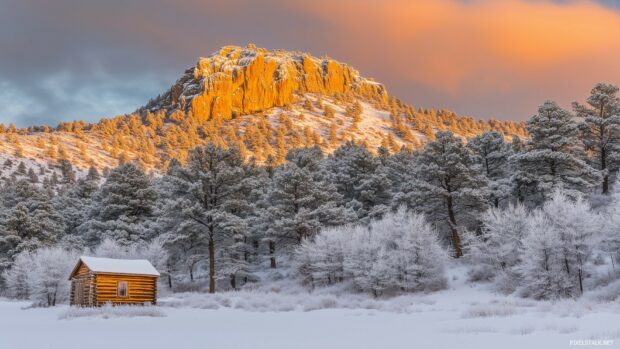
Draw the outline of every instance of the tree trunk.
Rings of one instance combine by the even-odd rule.
[[[168,283],[169,289],[172,289],[172,282],[171,273],[168,273]]]
[[[236,279],[235,274],[231,274],[230,277],[230,284],[232,289],[234,290],[238,289],[236,287]]]
[[[609,177],[607,173],[606,173],[603,178],[602,189],[602,193],[604,194],[608,194],[609,190]],[[605,171],[607,167],[606,160],[606,151],[604,147],[602,147],[601,152],[601,167],[602,171]]]
[[[579,285],[580,289],[580,294],[583,295],[583,290],[582,275],[582,271],[580,267],[578,270]]]
[[[208,244],[209,258],[209,293],[215,293],[215,259],[214,242],[212,237],[210,237],[209,240]]]
[[[448,194],[447,201],[448,215],[449,217],[451,233],[452,241],[455,252],[455,257],[458,258],[463,255],[462,250],[460,238],[457,228],[457,225],[454,212],[453,205],[452,196]]]
[[[193,264],[191,265],[190,265],[188,269],[189,269],[190,279],[191,282],[194,282],[193,268]]]
[[[274,241],[270,241],[269,244],[270,263],[270,265],[271,268],[276,268],[275,246],[275,242]]]

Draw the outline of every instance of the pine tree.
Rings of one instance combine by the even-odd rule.
[[[582,160],[585,156],[582,143],[578,136],[578,128],[570,113],[558,106],[555,102],[547,101],[539,108],[538,113],[527,122],[527,129],[531,137],[524,152],[515,157],[520,170],[529,175],[528,191],[536,196],[528,198],[535,204],[540,204],[552,194],[555,189],[561,188],[574,196],[587,192],[599,181],[599,173]]]
[[[351,142],[347,142],[331,154],[327,160],[325,165],[335,185],[338,192],[342,197],[348,208],[355,212],[359,219],[377,218],[386,212],[390,204],[391,196],[390,190],[392,185],[389,179],[387,171],[379,159],[374,157],[364,146],[355,144]]]
[[[27,172],[26,167],[24,163],[20,161],[20,162],[16,170],[16,173],[20,175],[26,175]]]
[[[126,163],[111,171],[105,182],[95,194],[91,207],[88,220],[77,229],[85,236],[89,245],[94,246],[106,238],[112,238],[123,244],[129,244],[149,238],[152,232],[148,224],[152,216],[156,194],[149,179],[139,167],[132,163]]]
[[[474,159],[481,169],[489,184],[490,201],[495,207],[499,207],[500,202],[508,198],[511,190],[510,181],[510,164],[509,159],[512,154],[511,147],[504,142],[504,138],[499,132],[494,131],[481,134],[471,139],[468,143],[468,147],[473,151]]]
[[[4,208],[2,214],[2,222],[0,230],[0,268],[6,268],[10,266],[15,256],[22,251],[32,251],[43,246],[48,246],[59,240],[64,228],[62,219],[52,205],[51,199],[48,193],[35,187],[27,181],[21,180],[7,194],[11,196],[11,200],[4,200]]]
[[[591,93],[587,100],[589,106],[585,106],[575,102],[573,105],[576,115],[582,119],[579,125],[586,150],[591,152],[589,158],[593,166],[602,172],[602,193],[606,195],[609,191],[610,176],[613,179],[620,165],[620,99],[617,95],[619,90],[617,86],[607,84],[599,83],[591,91]]]
[[[488,204],[488,195],[487,182],[476,162],[470,149],[465,146],[462,141],[450,132],[438,132],[436,141],[429,143],[417,156],[415,163],[413,177],[403,186],[403,192],[395,196],[394,200],[397,205],[403,204],[426,214],[429,220],[437,225],[441,230],[449,233],[455,257],[462,256],[461,230],[468,227],[477,228],[477,214],[485,210]]]
[[[94,166],[90,166],[86,177],[85,179],[88,181],[97,182],[99,181],[101,177],[98,171]]]
[[[190,234],[197,234],[201,242],[206,244],[208,256],[209,284],[209,292],[214,293],[216,289],[217,263],[217,254],[221,254],[236,236],[243,235],[248,226],[242,216],[246,214],[247,204],[246,180],[248,169],[235,148],[222,149],[210,144],[202,147],[195,148],[190,154],[190,159],[186,168],[179,168],[169,173],[167,180],[170,184],[170,190],[177,194],[176,199],[169,207],[168,216],[173,215],[178,216],[177,232],[183,236]]]
[[[76,249],[82,249],[86,244],[85,237],[80,234],[78,228],[89,218],[89,210],[93,202],[94,196],[98,189],[98,181],[90,180],[88,176],[80,179],[75,183],[66,185],[65,189],[56,196],[53,201],[54,206],[61,216],[65,227],[63,237],[63,242],[65,246],[73,247]]]
[[[271,264],[272,269],[276,267],[276,246],[284,250],[297,245],[305,238],[316,234],[322,226],[332,226],[349,222],[352,214],[339,205],[342,198],[337,192],[321,163],[323,155],[319,148],[292,150],[287,156],[288,163],[278,168],[274,172],[267,199],[267,214],[266,219],[270,222],[266,236],[263,240],[268,244]]]
[[[75,181],[75,171],[73,170],[73,166],[69,160],[64,159],[60,159],[58,162],[58,166],[60,169],[60,173],[62,176],[62,182],[63,184],[74,183]]]
[[[38,183],[38,176],[37,176],[32,168],[29,168],[27,175],[29,180],[32,184]]]

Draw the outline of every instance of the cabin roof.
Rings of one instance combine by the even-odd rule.
[[[132,274],[154,276],[159,276],[159,273],[148,260],[142,259],[117,259],[82,256],[71,274],[72,278],[79,266],[82,262],[90,270],[95,273],[127,274]]]

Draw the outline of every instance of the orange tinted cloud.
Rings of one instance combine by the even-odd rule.
[[[386,80],[407,79],[402,85],[421,89],[425,87],[446,98],[445,104],[463,105],[465,97],[479,103],[492,98],[494,93],[506,98],[509,93],[519,94],[516,98],[525,97],[524,106],[534,112],[536,104],[547,98],[554,98],[565,103],[585,95],[597,80],[620,84],[620,13],[587,0],[560,4],[546,1],[505,0],[499,1],[484,0],[472,1],[441,0],[425,1],[397,0],[378,1],[366,0],[302,0],[290,5],[294,10],[308,13],[327,24],[331,29],[331,40],[345,56],[360,55],[359,61],[370,70],[379,74]],[[499,107],[494,110],[499,113],[503,109]]]
[[[227,44],[247,45],[250,41],[262,47],[306,51],[316,55],[328,54],[359,69],[362,74],[383,82],[391,93],[417,106],[449,108],[459,113],[482,117],[525,119],[535,112],[538,105],[550,97],[568,107],[570,101],[584,99],[591,87],[598,81],[620,84],[620,11],[589,1],[552,0],[162,0],[53,0],[4,0],[0,18],[0,43],[0,85],[11,91],[0,105],[0,121],[15,121],[22,126],[32,123],[54,122],[92,115],[91,120],[133,110],[170,86],[185,68],[195,63],[198,56],[208,54]],[[55,81],[66,74],[72,82],[60,84],[51,89],[41,85],[41,81]],[[115,88],[109,93],[98,92],[111,86]],[[610,4],[620,0],[598,0]],[[32,100],[36,100],[37,109],[32,108]]]

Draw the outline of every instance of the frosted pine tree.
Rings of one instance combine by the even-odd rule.
[[[357,145],[351,142],[347,142],[331,154],[326,162],[326,166],[332,176],[338,192],[342,197],[348,208],[352,209],[359,219],[368,221],[368,218],[378,218],[387,211],[391,198],[391,183],[388,176],[388,172],[379,159],[374,157],[363,145]]]
[[[538,114],[528,120],[526,126],[531,138],[527,143],[524,152],[515,156],[519,170],[528,175],[529,180],[523,183],[530,195],[526,200],[533,204],[539,204],[548,199],[555,189],[562,188],[573,196],[588,192],[600,179],[599,173],[584,161],[585,156],[583,144],[579,138],[578,127],[571,114],[558,106],[555,102],[548,101],[539,107]]]
[[[25,250],[29,250],[28,246],[38,246],[38,238],[34,243],[31,239],[36,239],[35,232],[28,208],[24,203],[20,203],[5,215],[0,233],[0,268],[3,270],[10,268],[16,255]]]
[[[321,152],[318,148],[293,150],[287,156],[288,163],[278,168],[274,172],[267,200],[267,235],[264,240],[269,246],[269,252],[272,268],[276,268],[276,251],[281,249],[285,251],[301,243],[304,238],[309,237],[317,233],[321,227],[333,226],[343,224],[352,219],[352,214],[340,205],[342,197],[337,191],[326,171],[322,167],[321,161],[323,157]]]
[[[169,207],[166,215],[179,217],[175,229],[181,236],[193,235],[194,239],[207,246],[209,278],[209,292],[214,294],[216,287],[216,278],[218,274],[217,256],[221,256],[225,249],[232,244],[235,237],[247,229],[243,216],[247,207],[247,192],[245,187],[248,170],[236,148],[222,149],[210,144],[203,147],[198,147],[191,151],[188,166],[168,173],[169,190],[175,194],[176,198]],[[178,242],[185,243],[190,242],[186,240]]]
[[[407,183],[403,185],[403,191],[395,196],[394,200],[396,205],[404,204],[410,208],[424,212],[427,218],[441,230],[449,235],[455,257],[463,256],[461,237],[462,230],[468,227],[474,228],[478,226],[477,215],[488,207],[488,193],[487,182],[474,158],[470,149],[465,146],[461,140],[449,132],[438,132],[436,141],[430,143],[418,154],[415,164],[412,179]]]
[[[603,194],[607,194],[609,191],[610,180],[614,179],[620,165],[620,99],[617,95],[619,90],[617,86],[600,83],[595,85],[587,99],[588,107],[575,102],[573,105],[576,115],[582,119],[579,125],[586,150],[590,151],[589,159],[593,167],[601,171],[602,175],[601,189]]]
[[[62,218],[65,227],[63,237],[64,243],[68,246],[72,246],[75,248],[81,248],[85,246],[84,237],[78,233],[78,227],[85,222],[88,217],[88,211],[92,203],[93,196],[98,191],[98,185],[97,181],[91,180],[88,177],[79,179],[76,183],[67,185],[64,191],[52,199],[54,206]]]
[[[156,193],[148,176],[136,165],[132,163],[125,163],[111,171],[105,182],[94,196],[89,215],[89,219],[78,228],[81,234],[85,234],[88,245],[94,246],[107,237],[127,245],[150,238],[153,232],[149,224],[151,216],[152,218],[156,197]]]
[[[510,145],[505,143],[503,135],[495,131],[481,134],[469,140],[468,147],[473,151],[474,159],[486,177],[489,184],[489,189],[490,201],[495,207],[499,207],[500,203],[509,198],[511,190],[510,175],[510,163],[509,159],[512,154],[512,149]]]
[[[25,180],[20,180],[13,186],[3,189],[3,195],[7,195],[6,200],[2,200],[5,207],[1,207],[0,242],[0,267],[6,268],[10,266],[15,255],[25,250],[34,250],[43,246],[48,246],[61,239],[64,228],[62,218],[54,208],[52,204],[51,193],[37,187]],[[15,205],[10,207],[6,205]]]

